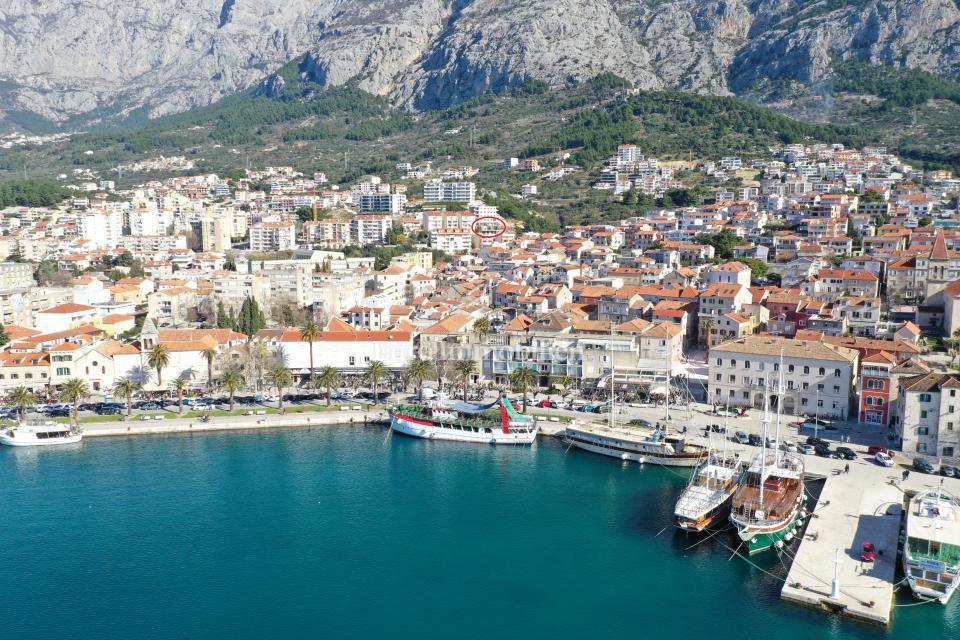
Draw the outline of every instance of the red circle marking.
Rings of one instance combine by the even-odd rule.
[[[505,233],[507,226],[506,222],[501,218],[494,216],[483,216],[475,219],[471,225],[471,230],[473,234],[481,238],[488,239],[496,238]],[[493,233],[481,233],[476,230],[476,225],[484,220],[491,220],[496,221],[497,224],[502,225],[500,230]]]

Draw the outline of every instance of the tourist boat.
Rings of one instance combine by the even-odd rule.
[[[47,422],[39,424],[25,424],[13,427],[7,427],[0,430],[0,444],[11,446],[47,446],[68,444],[80,442],[82,435],[80,431],[69,426],[53,422]]]
[[[497,444],[530,444],[535,440],[539,429],[536,418],[520,414],[505,395],[489,405],[476,405],[458,401],[446,402],[441,398],[433,404],[396,405],[389,410],[391,428],[396,432],[415,437],[432,439]]]
[[[777,432],[772,450],[767,448],[767,439],[770,421],[768,396],[765,392],[764,413],[762,418],[763,430],[763,442],[760,453],[753,457],[746,471],[743,481],[733,496],[730,520],[736,527],[740,538],[746,545],[750,555],[764,551],[772,547],[781,548],[795,536],[797,528],[802,524],[805,513],[803,509],[804,489],[804,464],[801,455],[780,452],[779,447],[780,406],[783,402],[778,402],[777,421]]]
[[[960,500],[943,490],[941,480],[941,488],[920,493],[910,500],[906,524],[906,537],[902,554],[904,574],[914,595],[922,599],[936,600],[946,605],[960,582],[960,509]]]
[[[564,430],[563,441],[580,449],[628,461],[659,464],[667,466],[694,467],[700,465],[707,456],[706,448],[689,443],[685,438],[679,435],[670,435],[664,429],[647,430],[639,428],[610,426],[588,423],[569,426]]]
[[[743,465],[739,454],[727,455],[725,451],[716,453],[710,448],[706,462],[693,474],[690,482],[681,494],[675,506],[674,525],[685,531],[701,532],[715,524],[724,521],[730,512],[733,495],[739,487],[744,475]]]
[[[653,429],[641,427],[617,426],[615,419],[616,406],[612,404],[608,424],[572,422],[564,431],[563,439],[565,443],[583,450],[627,461],[682,467],[695,467],[703,463],[707,456],[707,449],[691,443],[681,434],[672,434],[668,432],[669,415],[670,377],[668,373],[666,384],[665,419],[663,425]],[[610,373],[610,397],[615,397],[615,372]]]

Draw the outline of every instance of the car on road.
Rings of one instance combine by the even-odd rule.
[[[749,444],[750,442],[749,438],[746,433],[741,431],[736,431],[733,437],[734,441],[740,444]]]
[[[825,446],[829,447],[829,443],[825,440],[812,436],[807,438],[806,443],[815,447],[820,446]]]
[[[836,448],[836,453],[841,459],[848,460],[855,460],[857,456],[853,450],[848,447],[843,446]]]
[[[876,549],[873,543],[869,542],[865,542],[862,547],[861,552],[861,560],[865,562],[874,562],[876,558]]]
[[[748,437],[748,444],[752,446],[758,446],[756,447],[762,446],[763,442],[762,438],[758,435],[754,434],[750,434]]]
[[[798,451],[797,445],[793,442],[789,440],[787,440],[782,443],[782,447],[784,451],[794,453]]]
[[[812,455],[816,453],[815,447],[809,444],[804,443],[799,445],[798,446],[798,450],[802,453],[808,455]]]
[[[958,471],[955,467],[948,465],[941,465],[941,474],[944,476],[953,478],[954,477],[958,477]]]
[[[829,446],[824,444],[819,445],[815,446],[815,454],[821,457],[832,458],[837,458],[838,456],[835,451],[831,450]]]
[[[913,461],[912,465],[914,470],[923,473],[931,474],[935,473],[933,466],[926,459],[921,457],[916,457]]]
[[[896,456],[895,452],[884,446],[878,445],[873,445],[868,447],[867,451],[868,455],[874,455],[878,453],[882,453],[891,458],[897,457]]]
[[[885,467],[893,467],[895,463],[891,457],[883,452],[877,452],[873,457],[874,462],[879,465]]]

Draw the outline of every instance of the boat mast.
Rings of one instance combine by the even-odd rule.
[[[762,430],[761,461],[760,469],[759,496],[760,507],[762,507],[764,502],[764,487],[766,476],[765,454],[766,450],[766,440],[769,428],[770,417],[769,412],[768,378],[764,374],[764,412],[761,420],[763,428]]]
[[[667,356],[667,367],[665,385],[665,398],[664,435],[666,435],[670,416],[669,412],[671,391],[672,371],[672,341],[668,341],[669,344]]]
[[[779,445],[781,418],[781,406],[783,402],[783,347],[781,347],[780,357],[779,372],[777,387],[777,398],[776,421],[774,447],[775,449],[775,466],[779,466],[780,458],[780,449]]]
[[[609,352],[610,362],[610,409],[608,423],[609,428],[613,429],[615,425],[615,412],[616,408],[615,387],[614,349],[613,334],[614,324],[612,318],[610,321],[610,348]]]

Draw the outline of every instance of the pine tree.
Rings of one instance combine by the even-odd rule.
[[[223,301],[218,301],[216,314],[217,316],[217,328],[222,329],[227,328],[231,328],[232,321],[225,308]]]

